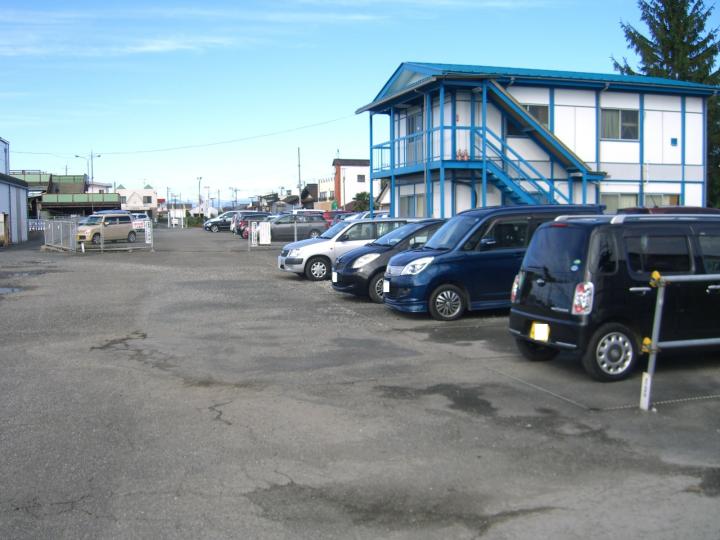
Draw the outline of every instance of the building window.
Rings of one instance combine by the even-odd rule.
[[[425,194],[415,194],[417,195],[399,196],[399,217],[424,217],[425,213]]]
[[[329,191],[329,195],[328,196],[330,200],[334,200],[335,196],[335,195],[334,191]]]
[[[655,194],[645,193],[645,206],[648,207],[675,206],[679,205],[679,195],[675,194]]]
[[[364,174],[360,175],[361,174],[357,175],[357,182],[360,183],[364,183],[365,181],[365,176]]]
[[[120,199],[121,204],[126,204],[127,202],[127,197],[125,196],[121,196]]]
[[[624,140],[638,140],[639,136],[639,112],[635,110],[605,109],[601,109],[601,138],[605,139]]]
[[[151,204],[152,202],[152,197],[150,196],[143,196],[143,204]]]
[[[600,203],[606,206],[605,212],[609,214],[614,214],[620,209],[625,208],[636,207],[638,204],[638,194],[623,194],[601,193]]]
[[[549,128],[549,106],[545,105],[536,105],[524,104],[522,105],[529,114],[537,121],[547,129]],[[508,120],[506,124],[506,132],[508,136],[525,136],[526,134],[522,127],[515,123],[514,121]]]
[[[320,202],[325,201],[328,199],[327,194],[327,192],[320,192],[319,195],[319,200]]]

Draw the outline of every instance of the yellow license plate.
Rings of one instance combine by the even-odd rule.
[[[534,340],[546,342],[549,340],[549,336],[550,330],[549,325],[545,323],[541,323],[533,322],[530,329],[529,337]]]

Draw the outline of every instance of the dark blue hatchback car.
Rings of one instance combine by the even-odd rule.
[[[561,215],[578,214],[601,214],[603,207],[594,205],[541,205],[537,206],[510,206],[468,210],[457,215],[446,222],[421,249],[401,253],[392,257],[388,263],[383,284],[384,303],[389,307],[403,312],[429,312],[434,319],[446,321],[458,319],[467,310],[493,309],[510,307],[510,291],[531,237],[538,226]]]

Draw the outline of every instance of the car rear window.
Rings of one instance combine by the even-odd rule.
[[[684,235],[670,236],[659,236],[648,234],[637,236],[629,236],[625,239],[628,263],[632,271],[639,273],[649,273],[656,271],[663,273],[681,273],[691,271],[692,266],[688,242],[688,238]]]
[[[551,274],[565,274],[583,272],[586,262],[586,243],[589,232],[583,228],[570,226],[566,224],[554,224],[540,227],[534,235],[526,252],[523,267],[542,269]]]

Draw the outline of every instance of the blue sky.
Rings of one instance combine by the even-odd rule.
[[[6,0],[0,13],[0,59],[4,75],[0,88],[0,136],[11,143],[11,168],[82,174],[87,163],[74,155],[101,154],[94,162],[95,180],[139,187],[150,182],[162,196],[168,188],[186,199],[197,198],[199,176],[203,194],[209,185],[213,197],[231,198],[230,188],[240,188],[239,197],[297,185],[297,150],[300,146],[303,182],[329,176],[337,150],[345,158],[367,158],[369,142],[367,114],[355,115],[354,110],[370,102],[402,61],[460,63],[612,73],[610,57],[629,55],[619,20],[638,25],[638,9],[632,0],[280,0],[224,2],[55,2]]]

